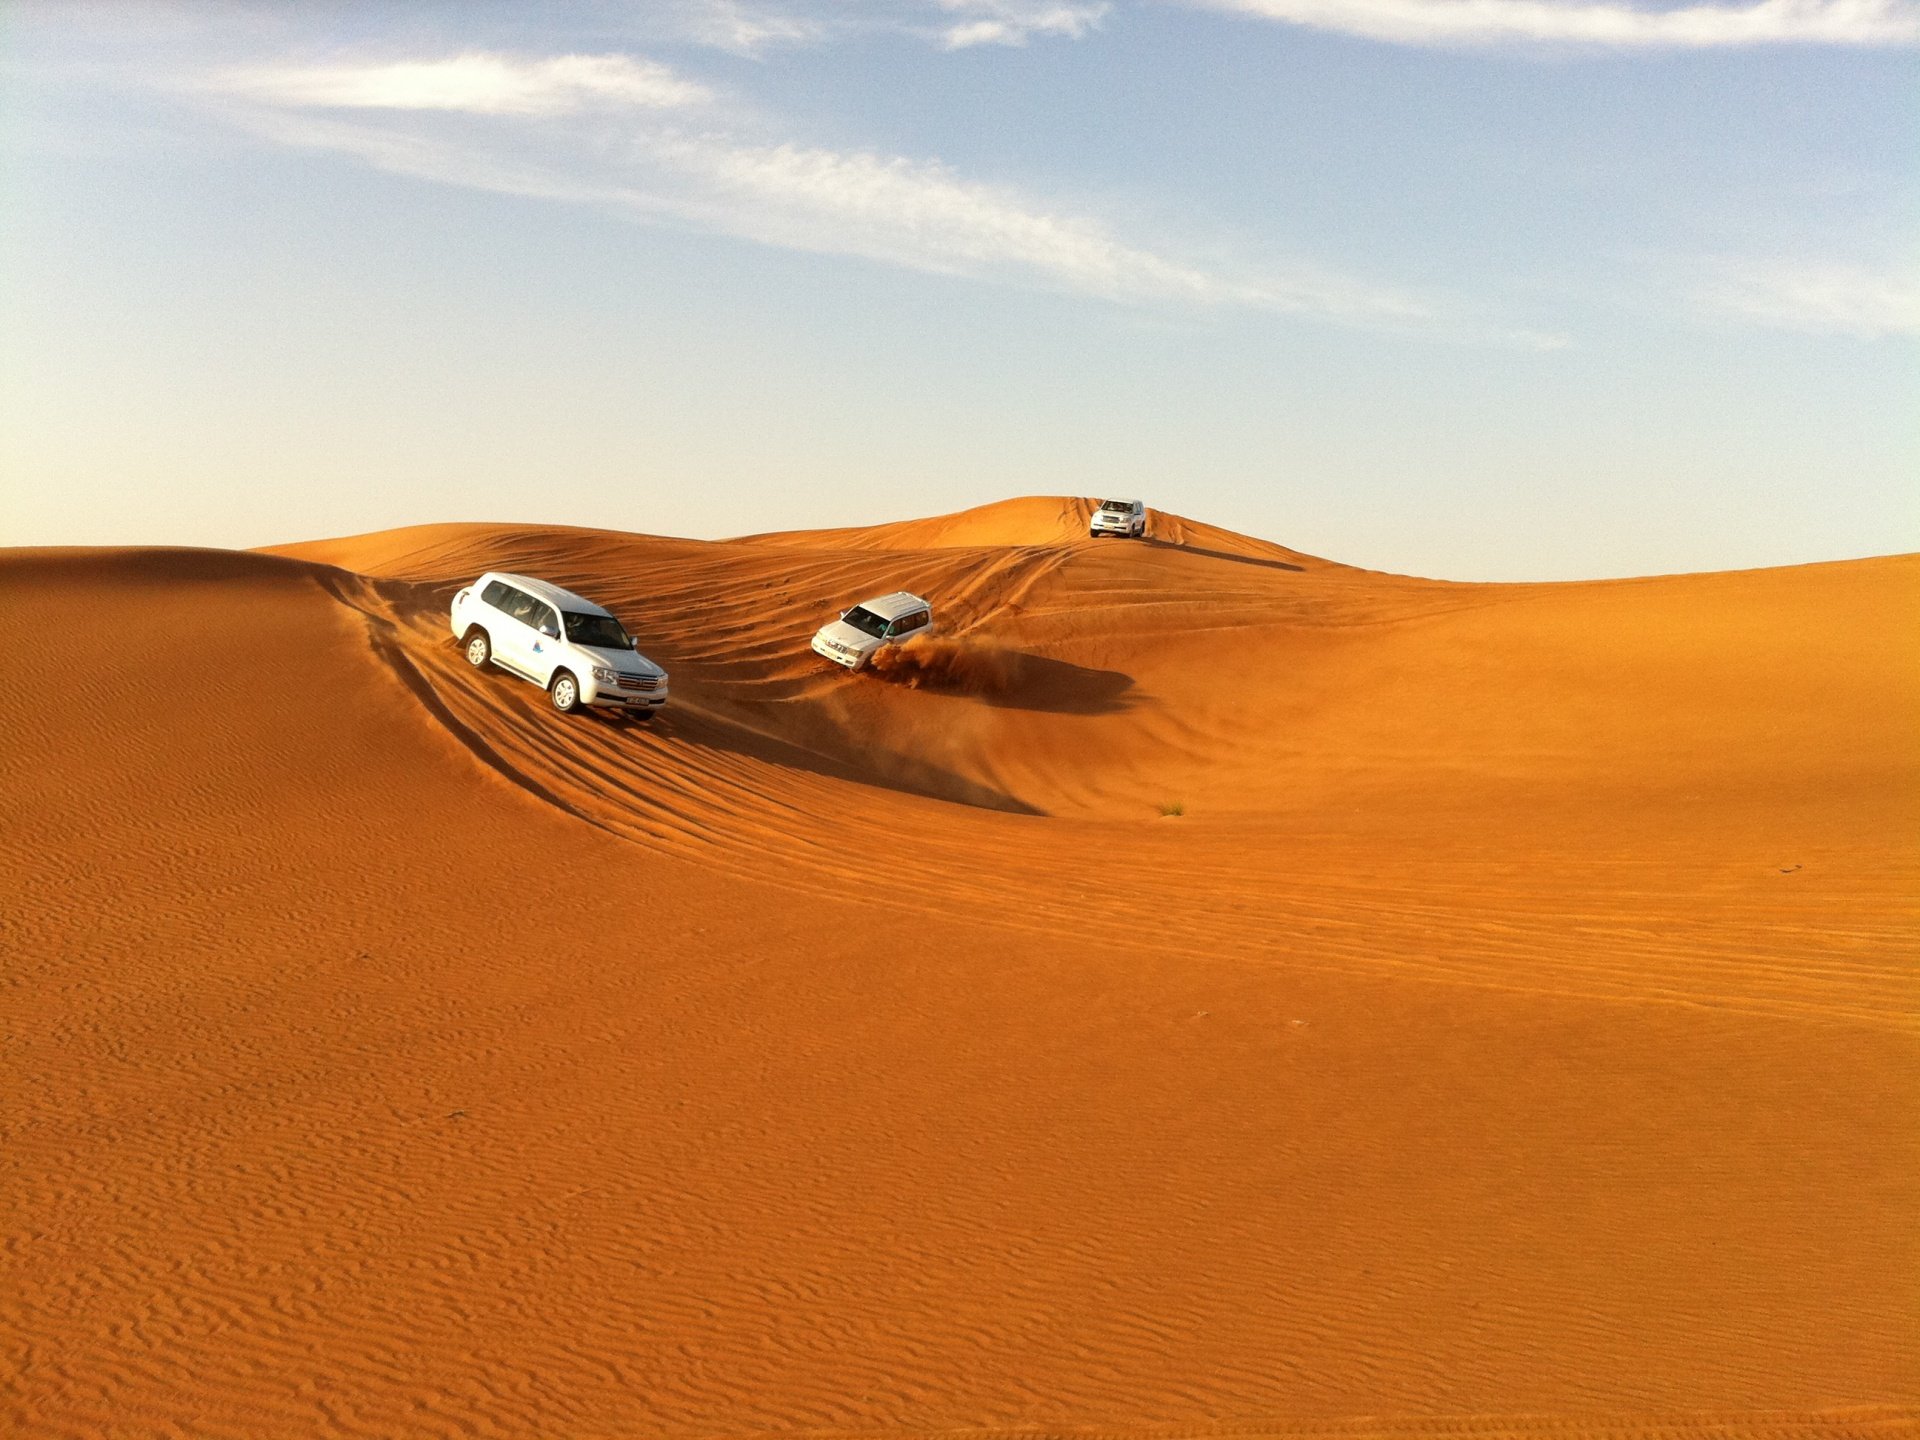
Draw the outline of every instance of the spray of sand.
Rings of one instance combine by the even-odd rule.
[[[943,689],[972,694],[997,694],[1008,690],[1015,678],[1018,653],[980,642],[940,636],[917,636],[897,645],[883,647],[869,660],[867,668],[876,675],[911,688]]]

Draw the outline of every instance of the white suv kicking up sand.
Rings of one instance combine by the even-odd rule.
[[[637,652],[636,643],[609,611],[564,589],[536,579],[502,572],[488,572],[455,596],[451,608],[451,628],[470,663],[478,669],[492,663],[544,688],[556,709],[568,714],[586,705],[617,708],[647,719],[668,700],[668,678],[662,668]]]
[[[1097,537],[1104,534],[1136,538],[1144,537],[1146,525],[1146,508],[1141,500],[1108,500],[1097,501],[1090,520],[1089,537]]]
[[[823,657],[852,671],[859,671],[878,649],[933,630],[929,602],[908,592],[897,592],[865,601],[842,614],[841,618],[822,627],[812,639],[812,649]]]

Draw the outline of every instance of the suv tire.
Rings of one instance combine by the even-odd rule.
[[[550,687],[550,698],[554,708],[564,714],[571,714],[582,707],[579,685],[575,676],[569,671],[563,669],[556,672],[552,679]]]
[[[476,627],[469,631],[463,645],[464,654],[469,664],[476,669],[484,669],[491,661],[491,653],[490,638],[485,631]]]

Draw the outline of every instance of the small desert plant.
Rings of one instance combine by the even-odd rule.
[[[1182,802],[1163,802],[1159,807],[1159,814],[1164,817],[1176,817],[1184,815],[1184,806]]]

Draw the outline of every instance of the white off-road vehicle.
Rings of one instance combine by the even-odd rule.
[[[862,669],[878,649],[933,630],[930,603],[916,595],[902,591],[868,600],[844,612],[840,618],[822,627],[812,639],[812,650],[821,656],[854,672]]]
[[[1143,538],[1146,530],[1146,508],[1143,501],[1108,499],[1096,502],[1090,521],[1089,536],[1114,535],[1133,538]]]
[[[451,629],[474,668],[495,665],[543,687],[557,710],[568,714],[586,705],[616,708],[646,719],[668,701],[668,678],[664,669],[637,652],[636,643],[609,611],[560,587],[533,578],[490,571],[456,594],[451,605]]]

